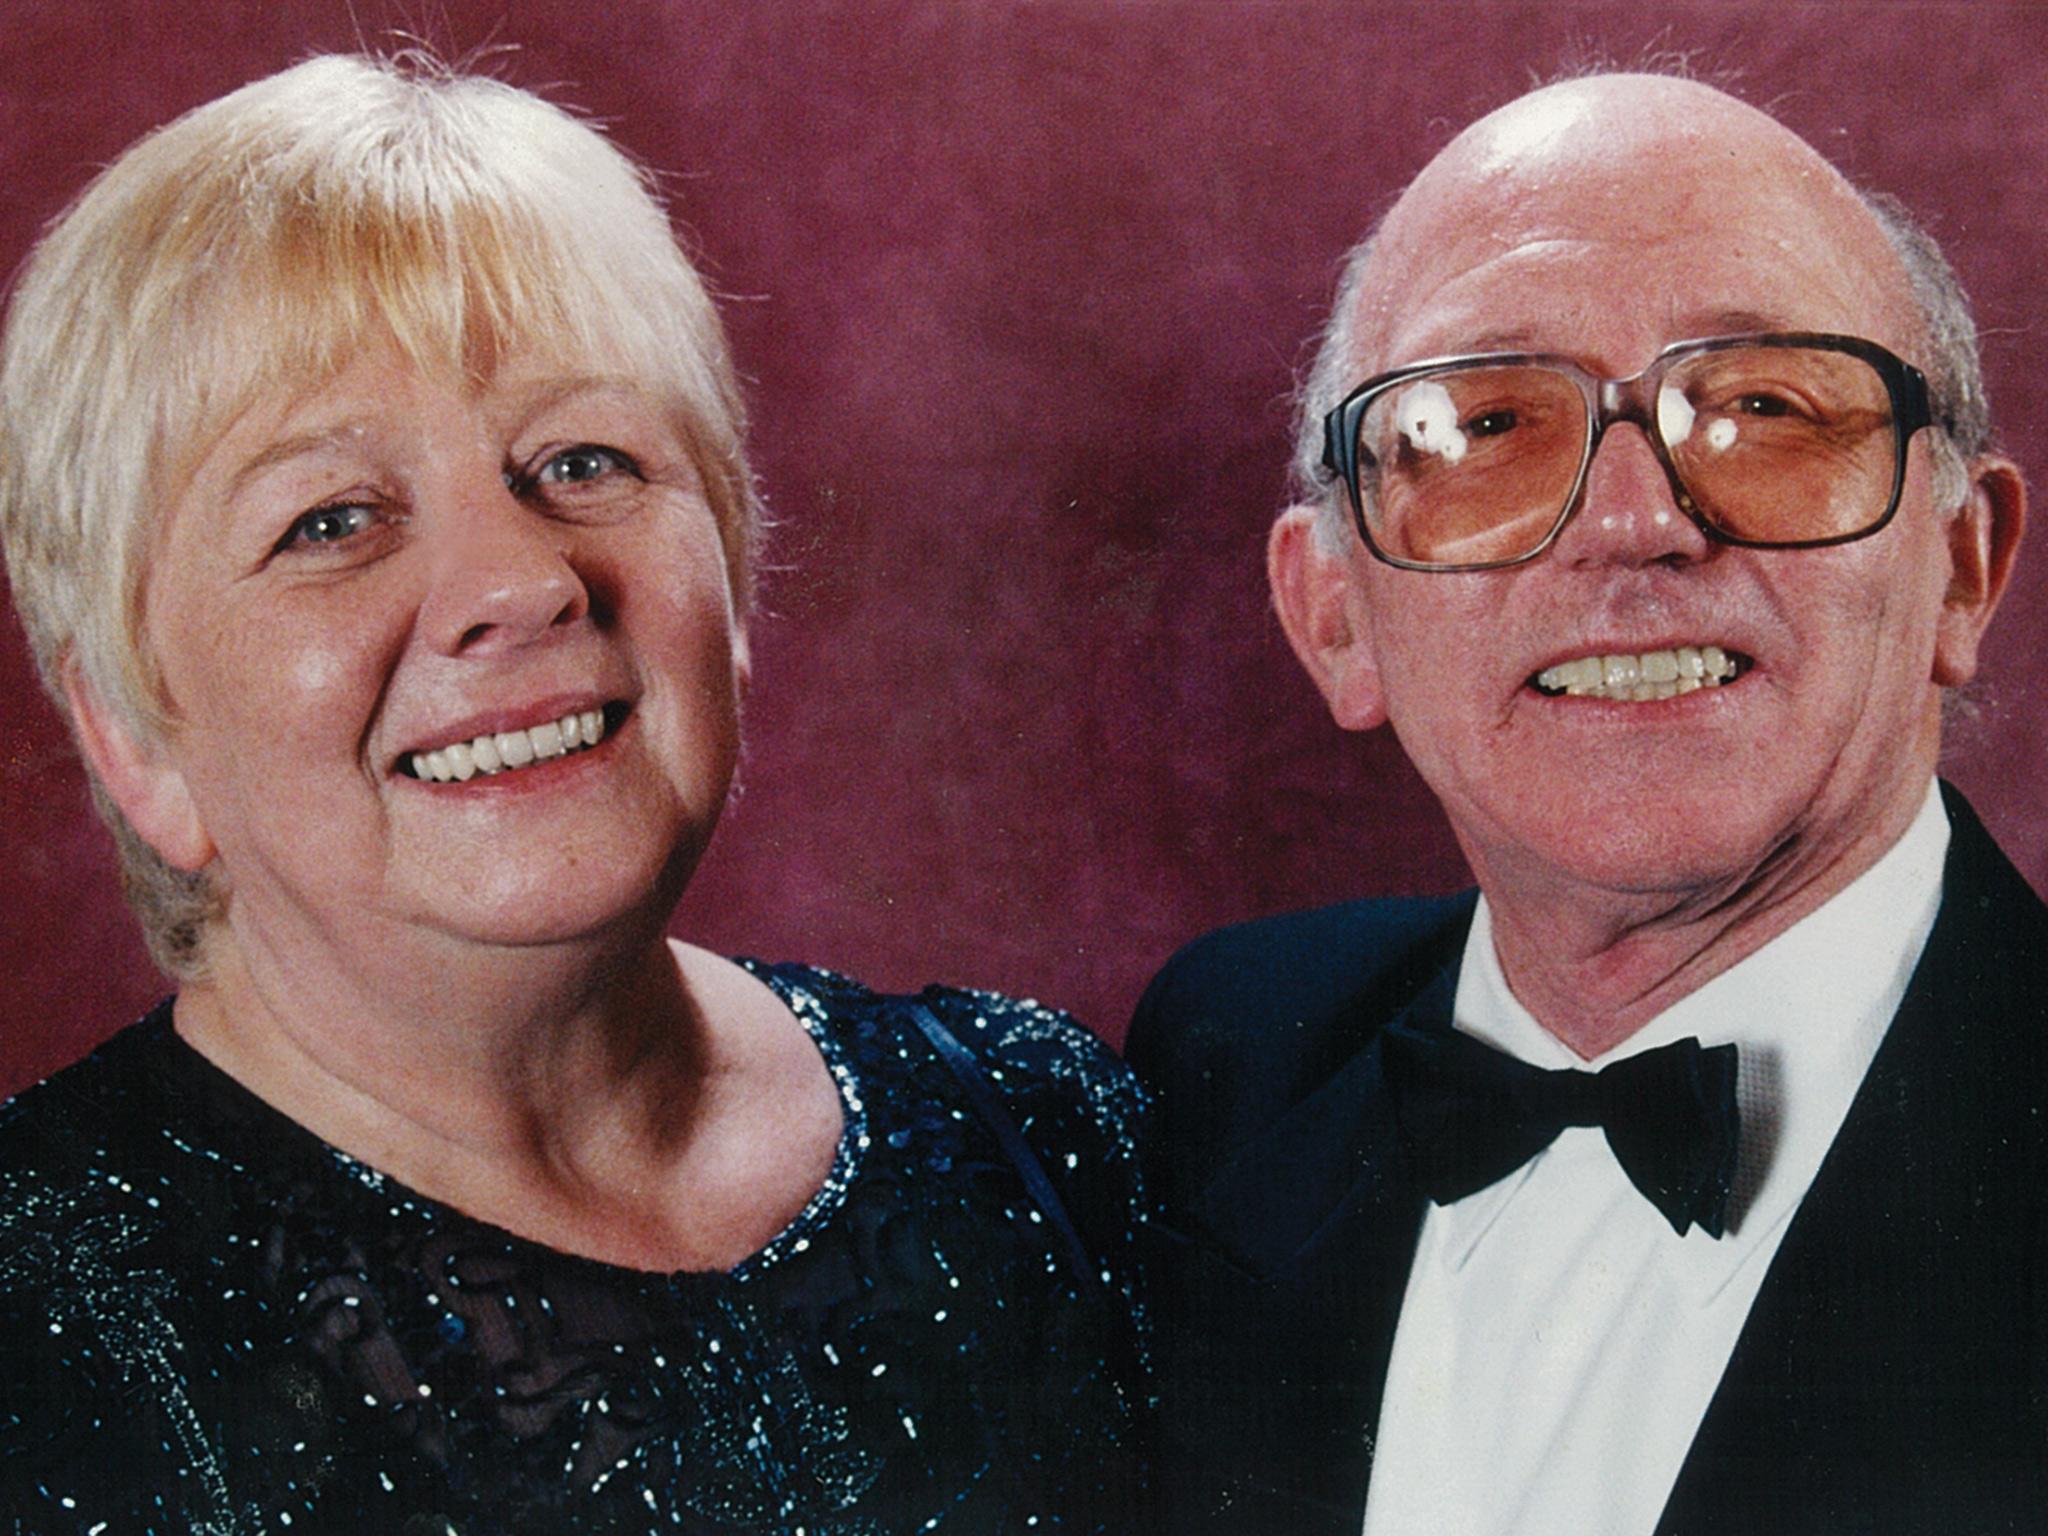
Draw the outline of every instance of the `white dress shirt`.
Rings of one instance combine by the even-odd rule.
[[[1796,925],[1677,1003],[1605,1056],[1582,1063],[1515,1000],[1499,967],[1482,898],[1465,949],[1454,1009],[1455,1027],[1540,1068],[1600,1066],[1689,1035],[1738,1045],[1741,1146],[1729,1232],[1718,1241],[1694,1227],[1682,1239],[1621,1172],[1600,1128],[1573,1127],[1508,1179],[1426,1214],[1399,1318],[1384,1395],[1364,1529],[1367,1536],[1650,1536],[1790,1220],[1808,1190],[1897,1009],[1935,918],[1949,828],[1933,785],[1918,818],[1872,869]]]

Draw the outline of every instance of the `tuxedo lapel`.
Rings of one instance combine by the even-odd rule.
[[[1888,1397],[1884,1377],[1901,1369],[1898,1351],[1919,1302],[1907,1295],[1930,1235],[1925,1190],[1897,1192],[1904,1202],[1885,1204],[1894,1185],[1896,1153],[1926,1135],[1916,1078],[1919,1034],[1927,1032],[1926,999],[1910,997],[1893,1024],[1838,1137],[1776,1253],[1658,1527],[1665,1536],[1745,1530],[1873,1529],[1850,1513],[1869,1515],[1869,1493],[1884,1487],[1908,1429],[1871,1408]]]
[[[2038,1326],[2013,1279],[2041,1261],[2041,1228],[2028,1170],[2039,1164],[2041,980],[2046,956],[2019,952],[2014,935],[2038,928],[2039,905],[1959,800],[1951,797],[1952,839],[1941,911],[1906,994],[1838,1135],[1771,1266],[1659,1525],[1660,1536],[1751,1530],[1792,1533],[1850,1530],[2008,1529],[1968,1518],[2016,1507],[2020,1484],[2039,1486],[2043,1456],[2025,1365],[2016,1358]]]
[[[1209,1444],[1178,1449],[1210,1460],[1223,1493],[1203,1496],[1201,1510],[1175,1509],[1166,1529],[1356,1533],[1363,1502],[1391,1341],[1422,1216],[1423,1200],[1407,1178],[1385,1092],[1376,1030],[1339,1070],[1267,1129],[1242,1145],[1183,1214],[1179,1239],[1189,1247],[1170,1268],[1178,1294],[1161,1300],[1180,1324],[1160,1348],[1166,1391],[1213,1391],[1218,1399],[1203,1415]],[[1457,977],[1455,964],[1435,977],[1403,1015],[1419,1027],[1447,1027]]]

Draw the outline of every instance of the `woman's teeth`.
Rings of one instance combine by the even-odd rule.
[[[1581,657],[1544,669],[1532,681],[1545,694],[1639,702],[1670,698],[1704,687],[1714,687],[1733,679],[1741,669],[1738,661],[1717,645],[1687,646],[1641,653]]]
[[[438,782],[465,781],[479,774],[493,775],[596,745],[606,733],[603,712],[594,708],[521,730],[486,734],[436,750],[411,755],[409,761],[414,776],[423,781]]]

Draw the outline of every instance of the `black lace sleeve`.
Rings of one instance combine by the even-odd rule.
[[[1138,1406],[1149,1400],[1147,1330],[1139,1259],[1151,1210],[1138,1153],[1149,1112],[1148,1095],[1131,1072],[1097,1036],[1069,1015],[1029,999],[937,986],[926,989],[919,998],[973,1054],[1038,1159],[1095,1264],[1097,1281],[1112,1292],[1130,1320],[1129,1378]]]

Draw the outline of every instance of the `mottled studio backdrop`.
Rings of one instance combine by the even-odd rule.
[[[1352,0],[408,0],[6,0],[0,16],[0,270],[8,271],[88,175],[146,128],[260,73],[407,29],[451,53],[496,44],[499,72],[587,109],[657,168],[724,305],[755,406],[757,463],[780,524],[759,622],[744,785],[677,926],[723,949],[825,962],[890,986],[943,978],[1031,993],[1073,1008],[1113,1040],[1150,969],[1179,941],[1226,920],[1354,895],[1453,888],[1464,876],[1446,827],[1389,739],[1341,736],[1288,658],[1262,593],[1261,536],[1280,502],[1291,383],[1345,247],[1459,125],[1584,54],[1686,49],[1865,180],[1902,195],[1942,237],[1976,298],[2002,433],[2048,504],[2048,129],[2048,9],[2030,3],[1378,4]],[[10,615],[0,645],[0,1092],[58,1065],[139,1011],[160,989],[128,924],[74,754],[38,692]],[[2036,886],[2048,885],[2048,539],[2040,530],[1988,651],[1985,715],[1949,768]]]

